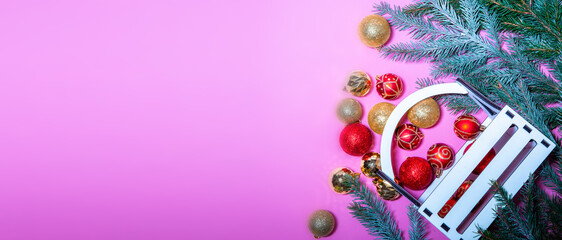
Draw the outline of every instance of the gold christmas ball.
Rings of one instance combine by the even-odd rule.
[[[369,112],[368,117],[368,123],[371,129],[376,133],[382,135],[386,121],[394,109],[395,107],[394,105],[386,102],[382,102],[373,106]]]
[[[337,116],[339,120],[346,124],[354,123],[359,121],[363,114],[363,110],[361,104],[356,100],[351,98],[348,98],[344,99],[338,104],[337,109]]]
[[[308,223],[308,227],[310,231],[316,239],[330,235],[333,232],[336,222],[335,218],[333,214],[326,210],[317,210],[310,215]]]
[[[379,15],[374,14],[363,18],[359,25],[358,32],[361,41],[366,45],[370,47],[376,48],[380,48],[387,42],[390,37],[391,31],[390,26],[387,20],[383,17]]]
[[[334,192],[341,194],[346,194],[350,192],[351,190],[347,184],[346,179],[350,176],[355,177],[359,177],[359,174],[355,173],[351,169],[343,167],[341,167],[332,171],[330,175],[330,186]]]
[[[401,195],[394,189],[390,183],[382,179],[378,180],[374,179],[376,180],[373,180],[373,183],[376,187],[376,191],[382,199],[386,200],[390,200],[390,201],[398,199]]]
[[[361,170],[363,174],[367,177],[372,178],[379,178],[377,174],[376,173],[377,169],[379,170],[381,169],[380,158],[380,153],[369,152],[365,154],[364,154],[362,158],[361,165]]]
[[[435,125],[438,121],[440,117],[440,108],[438,103],[432,98],[428,98],[421,101],[408,110],[407,116],[409,121],[414,125],[420,128],[429,128]]]
[[[345,89],[345,90],[353,95],[358,97],[362,97],[366,95],[370,92],[371,89],[373,84],[370,76],[366,73],[362,71],[355,71],[348,75],[346,82]]]

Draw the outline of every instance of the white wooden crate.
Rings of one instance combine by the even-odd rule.
[[[419,207],[418,211],[430,222],[451,239],[472,239],[477,237],[477,226],[485,229],[494,221],[494,210],[497,204],[496,200],[492,198],[491,181],[496,180],[511,194],[516,194],[528,178],[530,174],[534,172],[554,148],[555,144],[508,106],[501,109],[483,96],[462,80],[456,82],[433,85],[419,90],[408,96],[399,104],[388,118],[382,136],[380,153],[381,157],[381,177],[389,181],[407,198]],[[454,165],[449,169],[444,171],[442,176],[434,180],[418,200],[414,198],[402,188],[396,185],[391,155],[394,132],[401,119],[412,106],[424,99],[443,94],[468,94],[489,116],[482,124],[487,127],[478,137],[466,154],[462,154],[471,141],[465,143],[456,155]],[[492,148],[496,150],[497,154],[448,213],[445,217],[441,217],[437,214],[453,194],[470,175],[472,171]],[[479,207],[475,209],[478,203]]]

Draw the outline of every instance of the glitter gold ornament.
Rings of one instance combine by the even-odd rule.
[[[354,123],[355,122],[359,121],[362,116],[363,112],[363,110],[361,104],[356,100],[351,98],[348,98],[344,99],[338,104],[337,109],[337,115],[339,120],[346,124]]]
[[[419,102],[409,109],[407,115],[409,121],[414,125],[420,128],[429,128],[433,126],[438,122],[440,115],[440,108],[437,102],[432,98],[428,98]]]
[[[355,96],[360,97],[367,95],[370,91],[372,87],[373,84],[370,76],[366,73],[362,71],[354,71],[348,76],[346,81],[345,90]]]
[[[317,210],[310,215],[308,222],[308,227],[310,231],[316,239],[330,235],[333,231],[335,226],[335,218],[333,214],[326,210]]]
[[[378,94],[385,99],[391,100],[396,99],[400,97],[403,91],[403,82],[400,77],[396,75],[391,73],[387,73],[380,76],[376,76],[376,80],[375,87]]]
[[[444,170],[449,169],[453,165],[454,161],[454,152],[451,147],[445,144],[441,143],[437,143],[432,145],[428,150],[427,155],[427,159],[430,164],[434,170],[436,178],[439,178]]]
[[[363,43],[369,47],[380,49],[388,40],[390,38],[391,30],[390,26],[387,20],[383,17],[379,15],[374,14],[366,17],[362,19],[359,25],[358,32],[360,39]]]
[[[335,169],[330,175],[330,187],[337,193],[342,194],[346,194],[350,192],[351,190],[346,183],[346,179],[349,176],[355,177],[359,177],[359,174],[355,173],[351,169],[343,167],[342,167]]]
[[[419,129],[419,128],[411,124],[404,124],[399,126],[396,130],[395,135],[397,145],[402,149],[409,150],[413,150],[419,147],[424,136],[422,132]]]
[[[379,170],[381,169],[380,158],[380,154],[378,153],[370,152],[363,155],[361,162],[361,170],[363,174],[367,177],[376,179],[380,177],[376,174],[377,169]]]
[[[380,102],[372,107],[368,115],[368,123],[371,129],[376,133],[382,135],[386,121],[394,109],[395,107],[393,104],[385,102]]]
[[[382,179],[378,180],[374,178],[373,183],[376,187],[376,191],[382,199],[391,201],[394,200],[398,199],[401,195],[394,189],[390,183]]]
[[[460,138],[464,140],[470,140],[475,139],[483,128],[480,123],[474,116],[470,115],[461,115],[455,120],[454,125],[454,131],[456,135]]]

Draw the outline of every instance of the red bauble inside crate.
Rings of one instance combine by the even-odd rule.
[[[429,162],[422,158],[418,157],[408,157],[402,164],[399,169],[399,182],[409,189],[416,190],[421,190],[426,188],[430,185],[434,178],[433,170],[430,165]]]
[[[482,129],[481,130],[481,125],[479,122],[474,116],[470,115],[461,115],[455,120],[454,125],[454,133],[460,138],[466,140],[471,140],[476,138]]]
[[[399,126],[396,130],[395,135],[397,145],[402,149],[409,150],[413,150],[418,148],[421,144],[422,139],[425,137],[419,128],[411,124],[404,124]]]
[[[427,159],[430,164],[434,170],[436,176],[438,179],[441,175],[443,170],[448,169],[453,165],[454,161],[454,152],[451,147],[445,144],[441,143],[436,143],[430,147],[427,153]]]
[[[496,153],[494,149],[492,148],[485,156],[476,167],[472,172],[474,174],[479,175],[486,167],[496,155]],[[463,154],[465,154],[472,145],[474,142],[467,146]]]

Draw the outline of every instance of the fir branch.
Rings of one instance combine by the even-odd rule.
[[[534,239],[534,236],[530,233],[528,223],[524,220],[519,211],[513,200],[512,195],[508,194],[506,190],[495,181],[492,181],[492,187],[496,193],[494,197],[497,201],[499,210],[495,213],[505,222],[507,222],[506,226],[519,238],[530,239]]]
[[[410,240],[427,240],[426,236],[427,234],[425,227],[425,223],[421,216],[418,212],[416,207],[413,205],[409,205],[408,208],[408,217],[410,221],[409,236]]]
[[[349,183],[354,200],[348,207],[353,217],[358,219],[363,226],[367,228],[369,234],[383,239],[394,240],[401,240],[401,232],[396,223],[392,217],[390,212],[380,197],[373,194],[365,185],[360,182],[358,177],[349,177],[347,182]]]

